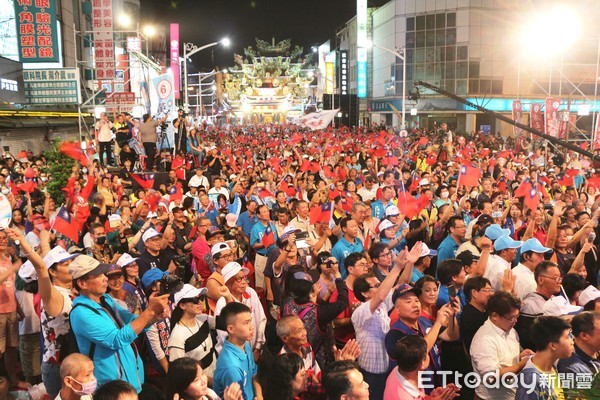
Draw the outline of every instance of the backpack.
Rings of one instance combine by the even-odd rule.
[[[99,311],[86,304],[79,303],[72,307],[71,311],[69,314],[69,332],[64,336],[61,344],[60,359],[61,363],[68,355],[75,353],[81,353],[77,342],[76,337],[72,328],[70,317],[74,309],[80,306],[85,307],[91,310],[96,314],[100,315]],[[96,344],[93,342],[91,342],[90,350],[88,355],[91,360],[93,360],[95,349]]]

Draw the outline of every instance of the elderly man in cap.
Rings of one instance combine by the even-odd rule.
[[[504,234],[496,239],[494,243],[494,254],[490,258],[485,272],[484,277],[490,280],[493,289],[497,291],[502,289],[502,282],[505,272],[506,271],[510,271],[512,267],[512,263],[515,259],[517,254],[517,249],[519,249],[523,242],[513,240],[508,234]],[[490,229],[491,226],[487,228]]]
[[[117,305],[113,299],[106,294],[107,284],[106,274],[111,264],[102,264],[91,257],[80,255],[69,266],[69,271],[73,279],[73,283],[80,293],[74,300],[70,316],[72,327],[80,352],[87,355],[93,360],[95,367],[95,375],[100,385],[112,380],[119,379],[124,380],[131,384],[140,393],[144,380],[144,371],[142,361],[132,345],[134,341],[143,330],[162,318],[163,313],[168,306],[168,295],[149,297],[148,306],[139,316],[130,313]]]
[[[142,276],[150,269],[154,268],[158,268],[163,271],[173,272],[176,267],[172,261],[166,257],[165,249],[167,245],[167,242],[161,233],[157,232],[154,228],[149,228],[146,230],[142,228],[142,239],[145,249],[140,255],[137,261],[139,268],[139,275]]]
[[[531,238],[523,243],[520,250],[521,254],[520,263],[512,270],[512,274],[515,280],[515,293],[520,300],[524,299],[526,295],[535,291],[537,285],[534,274],[535,269],[538,264],[544,260],[546,254],[552,252],[551,248],[544,247],[537,238]]]
[[[259,359],[263,347],[265,343],[265,330],[267,319],[260,300],[255,290],[249,287],[247,277],[249,270],[236,262],[230,262],[222,269],[223,279],[226,286],[229,290],[230,296],[223,296],[218,300],[215,311],[216,316],[220,315],[221,311],[226,304],[233,301],[245,304],[250,308],[253,320],[254,332],[253,338],[250,342],[254,355],[255,361]],[[226,331],[217,330],[218,336],[217,351],[219,353],[227,336]]]

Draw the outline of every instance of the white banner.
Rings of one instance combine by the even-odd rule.
[[[311,113],[299,118],[295,123],[302,126],[307,127],[313,130],[325,129],[332,121],[340,109],[339,108],[334,110],[324,110],[319,112]]]

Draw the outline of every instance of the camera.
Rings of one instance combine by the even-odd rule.
[[[177,267],[181,267],[186,266],[189,264],[189,255],[185,254],[181,254],[183,255],[178,255],[173,257],[172,260],[176,265]]]
[[[330,260],[328,260],[323,263],[329,268],[334,264],[334,261]]]
[[[183,281],[179,277],[172,275],[164,275],[160,282],[160,289],[158,295],[161,296],[167,294],[173,295],[182,289],[183,285]]]

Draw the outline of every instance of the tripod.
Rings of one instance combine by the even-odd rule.
[[[160,159],[160,164],[161,165],[157,166],[160,171],[165,172],[171,168],[166,164],[170,164],[171,148],[166,130],[166,127],[162,126],[159,135],[160,142],[159,140],[160,153],[157,154]],[[165,149],[166,149],[168,156],[165,155]]]

